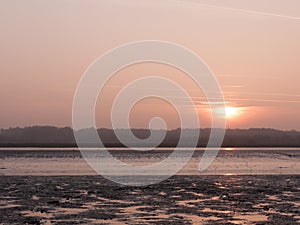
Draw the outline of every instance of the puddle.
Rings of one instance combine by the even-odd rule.
[[[222,219],[220,218],[215,216],[203,217],[195,215],[178,214],[176,214],[177,218],[179,216],[185,218],[187,220],[188,220],[192,222],[192,224],[202,225],[203,223],[203,225],[207,223],[207,221],[216,221]]]
[[[83,208],[58,208],[54,210],[49,210],[48,212],[30,211],[23,211],[22,214],[27,217],[38,217],[48,219],[54,218],[57,215],[71,215],[81,213],[87,211],[87,209]]]
[[[116,220],[112,219],[114,220],[108,220],[110,221],[105,220],[95,219],[89,219],[88,224],[102,224],[117,225],[126,225],[126,223]]]
[[[267,195],[268,199],[271,200],[276,201],[280,201],[280,200],[277,196],[273,195]]]
[[[14,200],[0,200],[0,209],[5,209],[19,207],[22,205],[16,204],[16,201]],[[13,198],[7,197],[7,199],[11,199]]]
[[[214,200],[219,200],[221,198],[218,196],[214,196],[210,199],[212,200],[216,201]]]
[[[168,194],[162,191],[157,195],[164,196],[166,196]]]
[[[282,196],[283,195],[284,196],[291,197],[292,197],[296,194],[294,192],[287,191],[283,192]]]
[[[83,208],[58,208],[54,211],[50,211],[54,214],[58,214],[69,215],[81,213],[86,211],[89,209]]]
[[[196,199],[194,200],[189,200],[177,201],[177,205],[181,206],[190,207],[195,207],[195,203],[203,202],[206,200],[204,199]]]
[[[268,216],[257,214],[250,214],[246,215],[238,215],[233,217],[236,219],[238,219],[250,222],[266,221],[268,220]]]
[[[186,192],[187,194],[191,194],[198,197],[203,197],[205,196],[201,193],[191,192]]]
[[[21,207],[21,205],[15,204],[8,204],[4,205],[0,205],[0,209],[5,209],[12,208]]]
[[[39,200],[41,198],[37,197],[39,196],[33,195],[31,199],[34,200]]]
[[[293,203],[296,207],[300,207],[300,202],[293,202]]]
[[[48,219],[53,218],[54,215],[51,213],[34,212],[32,212],[34,211],[24,211],[21,213],[25,215],[23,216],[30,217],[37,217],[46,218]]]
[[[223,211],[209,208],[205,208],[199,211],[204,212],[214,213],[223,214],[228,214],[233,213],[231,211],[221,210]]]
[[[102,197],[97,197],[97,199],[101,201],[107,203],[105,204],[114,203],[127,204],[131,204],[132,202],[120,200],[113,199],[109,199]]]
[[[128,214],[140,214],[138,213],[144,214],[145,212],[139,210],[140,208],[144,208],[146,207],[138,206],[129,206],[131,207],[126,207],[121,210],[123,213]]]

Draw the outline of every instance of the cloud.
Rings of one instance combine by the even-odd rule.
[[[231,7],[221,6],[210,4],[202,3],[197,1],[191,0],[178,0],[176,1],[185,2],[191,2],[196,3],[200,5],[210,7],[217,8],[221,9],[234,11],[239,12],[250,14],[253,14],[267,16],[277,17],[286,19],[299,20],[300,20],[300,17],[285,15],[278,14],[266,12],[261,11],[251,10],[244,9]]]

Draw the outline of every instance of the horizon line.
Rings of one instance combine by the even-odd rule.
[[[97,130],[101,129],[114,130],[143,130],[162,131],[172,131],[181,129],[185,130],[200,129],[224,129],[222,128],[216,128],[206,127],[200,128],[202,127],[196,128],[183,128],[179,127],[170,129],[162,129],[138,128],[115,128],[117,129],[112,128],[102,127],[98,127]],[[40,128],[44,127],[44,128],[48,127],[49,128],[59,128],[57,129],[69,128],[74,131],[80,131],[78,130],[74,130],[73,127],[69,126],[65,126],[47,125],[28,125],[20,127],[22,126],[9,127],[5,128],[1,127],[0,130],[17,129],[17,128],[21,129],[38,127]],[[226,127],[225,130],[251,130],[256,129],[267,130],[286,131],[293,131],[300,132],[300,130],[291,128],[292,129],[284,129],[268,127],[258,127],[240,128],[237,127],[235,128]],[[91,129],[94,129],[94,127],[90,127],[88,128],[83,128],[79,130]]]

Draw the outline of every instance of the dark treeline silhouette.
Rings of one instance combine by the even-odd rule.
[[[3,147],[77,147],[74,136],[73,131],[70,127],[59,128],[51,126],[31,126],[33,127],[0,129],[0,146]],[[249,129],[227,129],[222,147],[300,147],[300,131],[284,131],[272,129],[259,128],[253,128]],[[108,147],[123,147],[112,129],[102,129],[97,130],[102,142]],[[172,147],[177,146],[181,131],[180,129],[166,131],[165,137],[159,147]],[[165,132],[161,130],[135,129],[131,129],[135,136],[142,139],[149,137],[151,131],[155,134],[161,135]],[[198,147],[206,147],[209,137],[210,129],[200,129],[200,137],[198,143]],[[75,131],[77,132],[82,132],[88,136],[90,129],[85,130]],[[88,147],[98,146],[94,143],[84,143]],[[185,140],[184,146],[188,147],[190,143],[190,140]],[[118,130],[121,132],[127,132],[127,130]],[[189,130],[192,136],[192,130]],[[190,137],[191,141],[193,138],[191,135]],[[143,145],[139,147],[148,147]],[[130,144],[138,146],[134,143]]]

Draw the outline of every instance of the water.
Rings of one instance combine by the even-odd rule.
[[[227,175],[234,174],[238,175],[281,174],[300,174],[300,166],[299,162],[300,156],[300,148],[222,148],[217,157],[207,170],[202,173],[199,172],[199,163],[205,148],[197,148],[189,162],[179,171],[177,175]],[[77,148],[0,148],[0,175],[93,175],[97,174],[86,162]],[[172,152],[173,148],[160,148],[150,151],[137,151],[126,148],[110,148],[110,153],[119,160],[128,164],[144,166],[160,162],[168,157]],[[86,148],[85,155],[94,159],[95,161],[99,160],[99,149],[93,148]],[[179,157],[188,153],[191,149],[185,148],[179,150]]]

